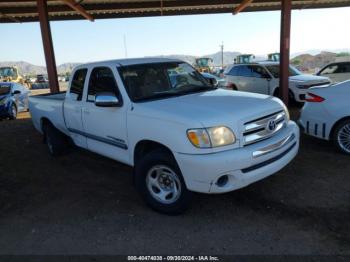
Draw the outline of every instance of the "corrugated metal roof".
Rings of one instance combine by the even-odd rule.
[[[156,1],[152,0],[74,0],[78,3],[90,14],[96,19],[111,18],[136,17],[159,16],[198,14],[231,13],[243,0],[160,0]],[[38,21],[37,4],[35,0],[4,0],[0,2],[0,23],[23,22],[29,22]],[[52,0],[48,0],[49,20],[69,20],[84,19],[80,14],[73,10],[62,1]],[[292,5],[293,9],[325,8],[350,6],[350,0],[293,0]],[[264,11],[279,10],[281,5],[280,0],[255,0],[243,12]]]

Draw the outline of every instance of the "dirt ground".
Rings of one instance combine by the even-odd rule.
[[[54,158],[49,155],[40,135],[33,128],[28,114],[22,114],[17,121],[0,121],[0,254],[153,254],[346,254],[350,255],[350,158],[339,153],[328,143],[308,137],[302,136],[300,152],[294,161],[277,174],[243,189],[223,195],[212,195],[196,194],[191,209],[183,215],[172,217],[155,213],[144,204],[132,185],[132,171],[129,167],[103,157],[77,149],[62,157]]]

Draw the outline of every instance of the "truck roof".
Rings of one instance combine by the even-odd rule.
[[[157,63],[176,62],[185,62],[183,61],[178,59],[166,58],[154,57],[156,58],[139,58],[121,59],[109,60],[94,62],[85,63],[78,66],[76,67],[92,66],[96,66],[104,64],[116,65],[120,65],[125,66],[141,64],[153,63]]]

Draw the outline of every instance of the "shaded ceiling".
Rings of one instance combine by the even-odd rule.
[[[230,13],[241,4],[243,0],[162,0],[158,1],[148,0],[70,0],[71,2],[82,7],[95,19],[116,18],[137,17],[161,16],[199,14]],[[32,0],[2,0],[0,3],[0,23],[29,22],[38,21],[37,6],[37,2]],[[47,0],[50,21],[61,20],[68,20],[85,19],[81,14],[74,10],[65,1]],[[294,0],[292,4],[293,9],[327,8],[332,7],[341,7],[350,6],[350,0]],[[281,0],[255,0],[243,10],[244,12],[263,11],[280,10],[281,4]]]

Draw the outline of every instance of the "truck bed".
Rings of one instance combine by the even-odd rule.
[[[64,100],[65,98],[65,96],[66,92],[60,92],[58,93],[52,94],[50,93],[38,95],[30,96],[33,97],[37,98],[41,99],[39,98],[49,99],[60,100]]]
[[[64,133],[68,134],[65,124],[63,108],[63,105],[65,97],[65,92],[62,92],[54,94],[48,94],[32,96],[29,97],[29,108],[35,128],[40,132],[43,133],[42,126],[42,122],[44,119],[49,121],[58,129]]]

